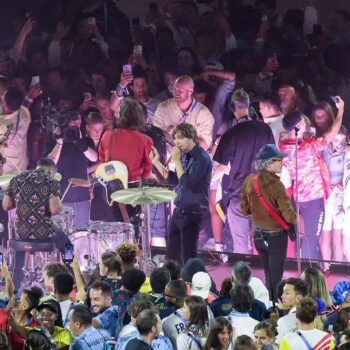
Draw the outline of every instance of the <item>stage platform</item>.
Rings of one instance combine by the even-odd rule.
[[[203,258],[206,264],[207,270],[215,281],[218,290],[220,290],[221,284],[224,278],[231,276],[232,267],[234,263],[240,260],[246,261],[250,263],[252,270],[254,276],[264,280],[264,272],[259,257],[255,255],[235,254],[228,254],[229,259],[227,263],[220,262],[218,254],[212,251],[204,250],[199,250],[199,257]],[[325,274],[327,284],[330,289],[339,281],[344,281],[342,280],[350,281],[350,264],[342,262],[331,262],[330,268],[329,272]],[[287,258],[286,267],[283,278],[298,277],[297,264],[297,259]],[[314,260],[312,261],[306,260],[302,260],[302,271],[306,268],[310,266],[317,268],[320,268],[322,262]],[[165,255],[165,248],[152,247],[152,256],[158,254]]]

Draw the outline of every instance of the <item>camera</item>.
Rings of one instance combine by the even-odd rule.
[[[69,143],[77,141],[80,139],[80,130],[78,126],[72,126],[70,127],[66,126],[62,128],[62,137],[64,141],[65,142]]]

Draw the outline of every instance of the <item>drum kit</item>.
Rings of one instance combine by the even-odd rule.
[[[124,242],[134,243],[135,238],[134,229],[132,224],[121,222],[90,221],[86,231],[74,231],[74,210],[70,207],[64,206],[62,212],[58,215],[52,217],[52,221],[66,233],[74,246],[74,250],[83,273],[91,271],[99,260],[104,251],[110,249],[114,250],[119,245]],[[141,231],[143,268],[146,275],[150,275],[153,265],[151,258],[150,241],[151,237],[149,207],[150,204],[157,204],[171,201],[175,198],[176,193],[168,189],[155,187],[142,187],[115,191],[111,196],[112,201],[124,204],[135,205],[141,205],[143,208],[143,228]]]
[[[62,210],[59,215],[52,216],[53,223],[65,232],[74,246],[74,250],[83,273],[90,273],[95,267],[104,251],[110,249],[114,250],[119,245],[124,242],[135,242],[134,228],[132,224],[120,222],[90,221],[86,231],[75,231],[74,225],[75,217],[74,209],[68,205],[64,205]],[[150,244],[151,237],[150,222],[149,205],[163,203],[173,200],[176,196],[175,192],[165,188],[144,186],[144,187],[119,190],[111,194],[112,201],[124,204],[135,205],[141,205],[143,210],[143,226],[141,232],[143,265],[144,271],[148,276],[151,273],[152,267]],[[12,178],[19,174],[7,174],[0,177],[0,188],[7,188]]]

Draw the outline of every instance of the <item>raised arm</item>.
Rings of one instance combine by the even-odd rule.
[[[333,123],[331,128],[328,132],[324,134],[324,136],[328,142],[332,141],[333,139],[338,133],[341,127],[343,118],[344,108],[344,101],[339,97],[341,96],[336,96],[335,99],[335,103],[338,110],[336,118]]]

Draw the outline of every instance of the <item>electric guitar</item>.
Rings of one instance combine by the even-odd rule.
[[[105,163],[98,166],[95,173],[96,179],[104,187],[106,191],[107,201],[110,206],[112,205],[112,201],[109,201],[110,196],[113,192],[124,189],[128,189],[128,170],[126,166],[123,162],[117,161],[112,161]],[[130,223],[129,215],[128,215],[125,204],[117,202],[124,222],[126,223]]]

